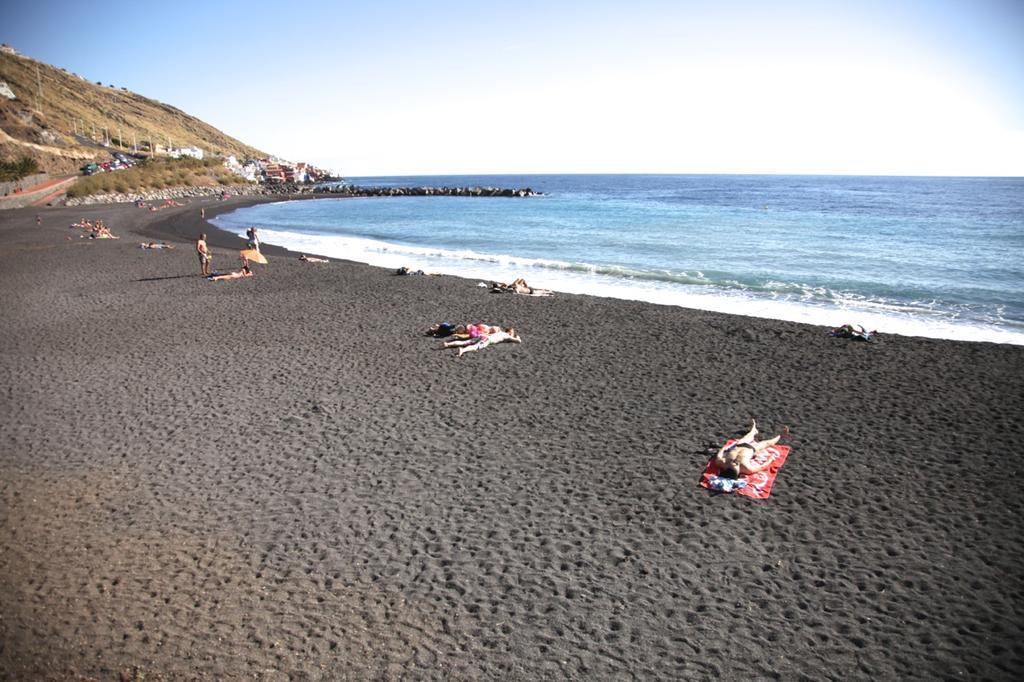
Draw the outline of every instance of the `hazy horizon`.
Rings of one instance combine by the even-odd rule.
[[[296,9],[265,2],[203,4],[187,1],[168,7],[112,3],[37,2],[10,7],[0,38],[24,54],[103,83],[112,83],[180,108],[244,142],[284,158],[307,161],[347,176],[521,174],[697,174],[1021,177],[1024,172],[1024,6],[1009,0],[782,2],[768,6],[748,0],[713,3],[642,0],[627,7],[607,2],[519,3],[487,6],[447,1],[430,8],[401,0],[379,8],[352,2]]]

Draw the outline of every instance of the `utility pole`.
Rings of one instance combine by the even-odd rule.
[[[41,113],[42,111],[41,101],[42,99],[42,93],[41,78],[39,66],[38,62],[36,63],[37,79],[38,90],[37,99],[37,107]]]
[[[123,149],[122,135],[122,131],[120,125],[118,128],[118,145],[119,149]]]

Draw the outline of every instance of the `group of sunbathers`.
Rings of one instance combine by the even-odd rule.
[[[503,328],[497,325],[493,325],[478,323],[455,325],[446,322],[434,325],[426,331],[426,335],[438,338],[453,338],[443,343],[443,348],[459,347],[458,353],[460,357],[465,353],[478,351],[491,345],[506,342],[522,343],[522,341],[515,329],[511,327]]]
[[[70,225],[71,228],[80,228],[90,231],[89,238],[94,239],[116,239],[120,238],[111,233],[108,227],[104,224],[102,220],[93,221],[83,218],[78,222]]]
[[[491,287],[491,291],[495,293],[511,293],[523,295],[538,296],[550,296],[554,294],[551,290],[541,289],[530,287],[523,278],[517,278],[512,283],[508,284],[497,282],[492,282]]]
[[[428,273],[420,269],[413,270],[405,266],[402,266],[395,271],[395,274],[401,276],[413,275],[420,276],[433,275],[438,273]]]
[[[154,212],[168,208],[184,206],[185,204],[180,203],[172,199],[166,199],[160,206],[154,205],[149,206],[149,211]],[[144,207],[146,206],[145,202],[139,201],[136,205],[140,207]]]

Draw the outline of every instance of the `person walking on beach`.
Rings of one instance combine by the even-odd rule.
[[[205,207],[201,208],[201,219],[205,219]]]
[[[257,228],[253,226],[247,229],[248,248],[255,250],[259,253],[259,241],[257,233]]]
[[[206,242],[207,236],[204,232],[199,237],[196,243],[196,249],[199,259],[202,271],[202,276],[207,277],[210,275],[209,266],[211,260],[211,256]]]

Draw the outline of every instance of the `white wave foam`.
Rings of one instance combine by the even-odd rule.
[[[980,341],[1024,345],[1024,332],[961,320],[954,314],[929,311],[929,305],[905,305],[869,300],[862,296],[832,292],[813,287],[787,295],[778,291],[756,294],[737,283],[734,289],[630,277],[624,267],[618,276],[600,274],[596,266],[559,261],[398,244],[346,235],[312,235],[280,230],[260,229],[262,240],[295,251],[360,262],[391,269],[402,267],[487,281],[511,281],[524,276],[531,285],[560,292],[623,299],[831,327],[854,322],[882,333],[970,341]],[[694,282],[704,280],[703,273],[695,273]]]

